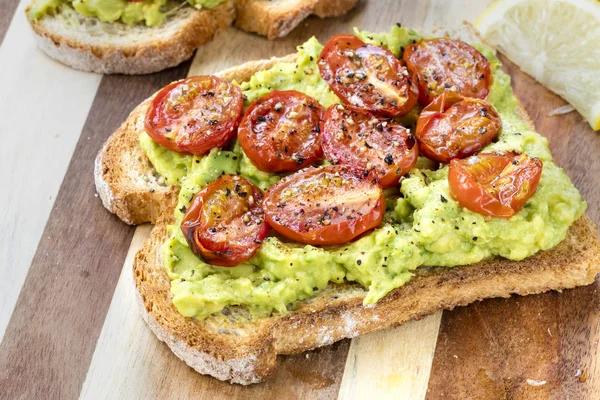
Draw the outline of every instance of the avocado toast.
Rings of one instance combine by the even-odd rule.
[[[98,1],[78,0],[33,0],[26,10],[27,17],[35,33],[38,47],[52,58],[64,64],[80,70],[108,74],[145,74],[159,71],[177,65],[191,57],[196,49],[211,40],[217,32],[231,25],[237,17],[237,27],[249,32],[255,32],[273,39],[285,36],[311,13],[322,18],[343,15],[355,5],[356,0],[325,1],[309,0],[280,0],[276,2],[257,0],[140,0],[102,0]]]
[[[184,317],[174,304],[170,278],[165,267],[168,263],[164,243],[171,241],[172,232],[166,227],[174,222],[173,210],[177,208],[179,187],[167,184],[165,176],[158,175],[149,160],[153,158],[159,170],[159,160],[139,144],[149,100],[138,107],[120,129],[111,137],[98,157],[96,167],[96,185],[105,206],[128,223],[152,222],[156,224],[151,237],[136,258],[134,274],[145,319],[159,338],[167,343],[176,354],[199,372],[213,375],[220,379],[246,384],[262,380],[274,369],[276,354],[293,354],[331,343],[340,339],[395,325],[430,314],[441,308],[451,308],[489,297],[506,297],[513,293],[522,295],[566,288],[591,283],[598,270],[598,238],[592,223],[584,216],[573,224],[563,240],[557,246],[518,261],[485,257],[484,261],[452,268],[421,267],[411,270],[415,276],[377,301],[362,305],[368,292],[363,285],[349,282],[330,284],[318,290],[315,295],[294,302],[284,311],[264,315],[254,314],[243,307],[228,307],[207,316],[199,312],[199,318]],[[247,89],[251,88],[251,78],[256,72],[268,70],[279,62],[294,62],[298,56],[292,55],[285,58],[253,62],[222,72],[219,76],[226,81],[235,80]],[[515,116],[531,130],[532,124],[523,109],[518,104],[514,110]],[[473,33],[467,29],[449,36],[471,42],[478,42]],[[311,85],[314,90],[320,90],[318,85]]]

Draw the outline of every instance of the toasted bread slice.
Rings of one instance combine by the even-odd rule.
[[[242,310],[230,309],[225,313],[213,315],[202,321],[182,316],[171,302],[170,281],[162,261],[163,243],[169,236],[164,223],[155,226],[149,239],[135,258],[134,275],[138,301],[144,319],[158,338],[166,343],[177,356],[198,372],[235,383],[250,384],[264,380],[275,370],[277,354],[295,354],[373,331],[396,326],[410,320],[418,319],[442,309],[450,309],[491,297],[509,297],[513,294],[526,295],[590,284],[600,269],[600,244],[594,224],[585,215],[572,226],[565,240],[552,250],[545,251],[519,262],[497,258],[466,266],[451,268],[417,269],[417,276],[401,287],[392,291],[372,307],[361,305],[367,291],[359,285],[346,284],[342,285],[330,284],[328,288],[315,297],[298,303],[288,315],[279,315],[248,322]]]
[[[398,325],[412,319],[418,319],[441,309],[449,309],[487,298],[532,294],[590,284],[600,270],[600,243],[595,225],[585,216],[573,224],[564,241],[551,250],[541,252],[520,262],[494,258],[470,265],[451,268],[418,268],[416,277],[403,286],[392,291],[373,306],[365,307],[362,303],[367,291],[358,284],[330,285],[315,297],[296,303],[287,315],[278,315],[249,321],[243,307],[231,307],[204,320],[183,317],[173,305],[170,284],[162,258],[162,245],[169,236],[165,226],[171,222],[178,189],[166,185],[153,169],[139,145],[138,137],[143,128],[143,119],[150,99],[136,108],[117,132],[109,139],[96,160],[95,178],[98,191],[106,207],[128,223],[152,222],[156,225],[134,262],[134,280],[143,317],[157,337],[168,345],[175,354],[198,372],[236,383],[247,384],[262,381],[274,371],[277,354],[294,354],[368,332]],[[251,62],[219,73],[224,80],[247,81],[253,73],[270,67],[278,61],[294,61],[295,54],[284,58]],[[522,119],[532,126],[534,125],[521,106],[518,111]]]
[[[67,6],[61,6],[55,15],[47,15],[38,20],[30,20],[39,48],[52,58],[71,67],[85,71],[109,74],[117,73],[126,74],[146,74],[162,70],[177,65],[191,57],[196,49],[211,40],[217,31],[232,24],[235,17],[234,0],[226,0],[215,8],[198,10],[190,6],[181,7],[161,25],[157,27],[149,27],[140,24],[131,26],[118,22],[105,23],[95,18],[84,17]]]
[[[271,40],[285,36],[307,17],[313,14],[321,18],[341,16],[346,13],[356,4],[357,0],[284,0],[280,1],[262,0],[238,0],[237,5],[237,15],[235,26],[245,31],[250,32],[257,33],[266,37]]]

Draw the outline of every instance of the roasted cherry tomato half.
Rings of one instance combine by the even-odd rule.
[[[431,159],[439,162],[448,163],[455,158],[464,158],[474,154],[491,142],[497,137],[502,124],[500,116],[490,104],[482,100],[474,98],[464,98],[455,92],[445,92],[422,110],[417,122],[416,135],[419,142],[419,149],[422,154]]]
[[[356,106],[385,116],[394,117],[406,114],[413,108],[417,101],[418,95],[418,89],[412,80],[406,67],[389,51],[377,46],[366,44],[355,36],[346,34],[332,37],[326,44],[321,53],[318,64],[321,75],[335,93],[341,98],[344,103]]]
[[[339,245],[350,241],[367,231],[380,225],[385,214],[385,201],[382,189],[368,171],[334,165],[321,168],[307,168],[283,179],[267,191],[263,205],[265,216],[270,226],[283,236],[294,241],[315,245]]]
[[[477,155],[464,159],[455,159],[451,161],[448,174],[450,192],[453,198],[463,207],[480,214],[491,217],[510,218],[520,210],[526,202],[536,191],[542,171],[543,165],[539,159],[530,157],[524,154],[511,153],[506,154],[486,153]]]
[[[214,147],[223,147],[234,134],[242,115],[243,103],[241,90],[237,86],[213,76],[196,76],[179,81],[171,83],[158,92],[147,111],[145,122],[145,129],[149,136],[164,147],[174,151],[202,155],[206,154]]]
[[[418,147],[414,138],[408,129],[393,120],[379,119],[372,114],[349,106],[331,105],[324,114],[321,131],[323,150],[327,158],[332,162],[367,170],[377,177],[382,187],[388,187],[396,185],[402,176],[415,166],[418,156]]]
[[[492,75],[490,63],[478,50],[463,41],[443,38],[438,39],[422,40],[405,48],[403,58],[411,74],[415,76],[419,87],[419,100],[422,105],[426,106],[436,97],[446,91],[459,92],[462,96],[483,99],[487,97],[492,80]]]
[[[273,91],[265,96],[254,101],[245,114],[240,124],[238,132],[238,138],[242,148],[253,164],[261,170],[269,172],[286,172],[298,170],[321,159],[322,153],[319,139],[320,119],[323,110],[319,103],[311,97],[297,91]]]
[[[202,189],[194,198],[181,223],[181,230],[193,253],[202,258],[208,263],[220,266],[235,266],[251,258],[261,245],[262,240],[267,236],[269,228],[265,221],[262,206],[263,196],[260,189],[242,177],[230,175],[224,175]]]

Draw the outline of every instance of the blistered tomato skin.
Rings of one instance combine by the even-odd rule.
[[[493,79],[490,62],[478,50],[463,41],[443,38],[438,39],[425,39],[406,47],[403,58],[410,72],[415,78],[419,88],[419,102],[424,106],[428,105],[436,97],[446,91],[457,92],[463,96],[483,99],[487,97]]]
[[[417,121],[416,136],[419,142],[419,149],[422,154],[433,160],[444,163],[448,163],[455,158],[464,158],[474,154],[496,139],[502,126],[501,118],[494,108],[488,103],[482,100],[473,98],[464,98],[455,92],[445,92],[423,109]]]
[[[235,134],[242,115],[243,105],[242,91],[237,86],[213,76],[196,76],[179,81],[171,83],[158,92],[148,109],[145,120],[145,130],[150,137],[162,146],[174,151],[199,155],[207,154],[213,147],[223,147]]]
[[[230,175],[224,175],[202,189],[193,199],[181,223],[181,230],[193,253],[202,258],[208,263],[220,266],[234,266],[250,259],[260,247],[263,239],[267,236],[269,229],[262,210],[262,192],[253,184],[242,177]]]
[[[464,159],[455,159],[451,161],[448,175],[450,194],[461,206],[479,214],[490,217],[510,218],[518,212],[535,192],[541,176],[543,165],[539,159],[530,157],[526,155],[509,152],[510,153],[484,153]]]
[[[352,35],[338,35],[331,38],[326,44],[321,53],[318,63],[319,70],[321,75],[331,88],[344,103],[368,110],[377,114],[390,117],[397,117],[407,113],[417,104],[418,90],[406,67],[389,51],[377,46],[366,44],[357,37]]]
[[[418,156],[418,147],[413,136],[407,128],[392,120],[377,118],[371,113],[348,106],[331,105],[324,114],[321,130],[323,150],[327,159],[334,163],[367,170],[376,177],[384,188],[396,185],[402,176],[415,166]]]
[[[245,114],[240,124],[238,135],[241,147],[256,167],[263,171],[272,172],[289,172],[298,170],[322,159],[322,152],[319,138],[320,120],[323,110],[321,106],[314,98],[297,91],[289,90],[287,91],[273,91],[265,96],[254,101]]]
[[[366,171],[337,165],[318,168],[307,168],[285,178],[268,190],[263,204],[266,220],[276,232],[288,239],[302,243],[316,245],[337,245],[346,243],[381,224],[385,211],[385,201],[382,188],[378,185],[377,180]]]

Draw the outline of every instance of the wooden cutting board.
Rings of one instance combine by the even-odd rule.
[[[314,33],[322,42],[335,33],[348,32],[355,26],[374,31],[386,30],[397,22],[420,30],[435,25],[456,26],[464,19],[472,21],[491,2],[486,0],[363,1],[348,15],[335,20],[308,19],[285,39],[273,42],[229,28],[197,53],[193,61],[161,73],[142,77],[102,76],[74,71],[49,60],[35,49],[23,12],[26,3],[8,0],[0,3],[0,115],[4,124],[0,166],[8,180],[1,197],[0,325],[0,398],[15,399],[99,398],[304,399],[423,398],[600,399],[600,306],[599,281],[587,287],[533,296],[490,300],[434,315],[391,330],[370,334],[294,357],[280,357],[278,371],[270,381],[248,387],[227,384],[193,372],[154,337],[137,312],[132,286],[131,261],[150,231],[150,226],[128,227],[103,209],[93,187],[93,159],[105,140],[139,102],[170,81],[192,74],[210,73],[250,60],[286,55]],[[513,76],[513,87],[539,129],[549,140],[555,158],[589,202],[588,213],[596,223],[600,223],[600,138],[577,113],[551,117],[547,113],[565,103],[506,61],[504,69]]]

